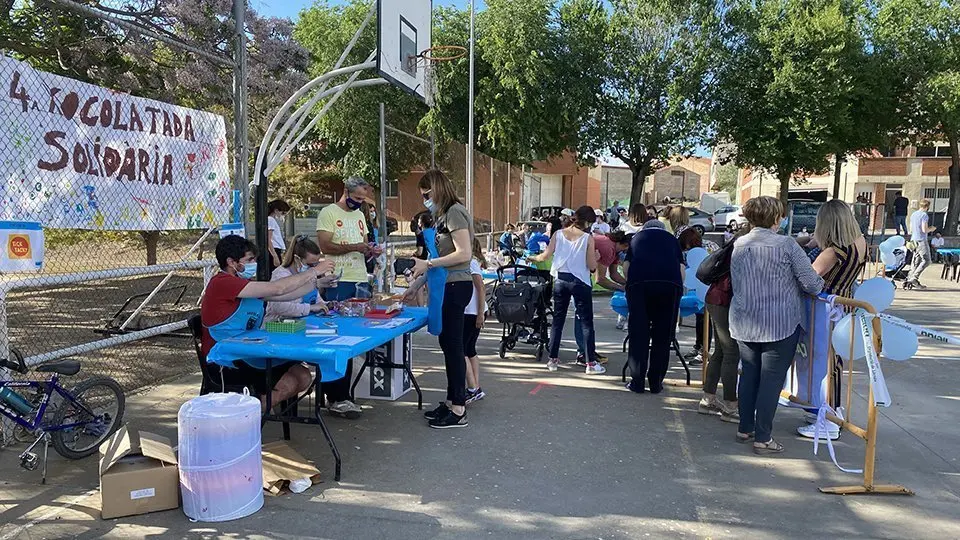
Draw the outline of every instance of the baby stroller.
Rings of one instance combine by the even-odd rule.
[[[908,283],[908,278],[910,267],[912,260],[912,251],[904,247],[898,247],[893,250],[893,254],[895,258],[893,265],[884,265],[884,276],[892,281],[895,287],[897,281],[902,282],[905,289],[909,289],[913,287]]]
[[[513,264],[502,266],[497,269],[497,280],[493,293],[493,310],[499,322],[503,323],[503,331],[499,349],[499,357],[505,358],[507,350],[513,350],[520,339],[526,339],[527,343],[536,345],[536,357],[539,362],[545,361],[547,355],[548,331],[551,322],[552,310],[550,300],[552,296],[552,277],[549,271],[521,265]]]

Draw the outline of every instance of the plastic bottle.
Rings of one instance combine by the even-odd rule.
[[[7,387],[0,387],[0,400],[1,400],[22,415],[30,414],[33,410],[32,404],[19,394]]]

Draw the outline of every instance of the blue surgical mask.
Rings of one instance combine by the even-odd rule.
[[[624,262],[626,259],[627,254],[626,251],[623,251],[618,253],[618,257],[620,261],[620,262]]]
[[[433,200],[431,199],[425,199],[424,201],[424,205],[429,211],[434,212],[435,208],[435,204]]]
[[[255,279],[257,272],[257,262],[252,262],[244,264],[244,270],[237,274],[240,277],[247,279]]]

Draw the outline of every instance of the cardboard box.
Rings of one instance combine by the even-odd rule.
[[[313,484],[320,483],[320,472],[314,465],[289,446],[288,441],[276,441],[262,445],[263,485],[264,490],[270,495],[280,495],[288,486],[290,481],[302,478],[310,478]]]
[[[100,446],[100,477],[102,504],[102,518],[106,519],[178,508],[180,504],[179,477],[177,457],[169,439],[152,433],[131,431],[125,425]]]
[[[378,362],[391,362],[395,364],[407,364],[412,370],[412,341],[409,334],[405,334],[367,353],[374,355],[374,360],[365,369],[355,390],[355,397],[359,398],[395,401],[414,388],[409,376],[405,370],[381,367]],[[355,380],[363,363],[355,359],[353,363],[353,372],[351,380]]]

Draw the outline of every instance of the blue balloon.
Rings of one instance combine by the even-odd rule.
[[[696,290],[699,287],[706,287],[706,285],[699,281],[696,277],[696,273],[702,262],[709,255],[705,248],[693,248],[688,251],[686,255],[687,266],[684,285],[688,289]]]
[[[839,320],[834,327],[832,335],[832,342],[835,352],[845,361],[850,361],[850,349],[851,325],[853,322],[853,314],[848,314]],[[865,352],[862,337],[859,329],[855,329],[854,334],[854,359],[858,360],[865,358]]]
[[[885,320],[881,320],[882,334],[882,356],[890,360],[899,361],[905,361],[910,359],[916,354],[919,344],[917,335],[912,331],[891,323]]]
[[[865,281],[859,285],[854,294],[854,299],[869,303],[877,312],[881,312],[889,308],[894,299],[895,289],[893,283],[885,278],[877,277]]]

